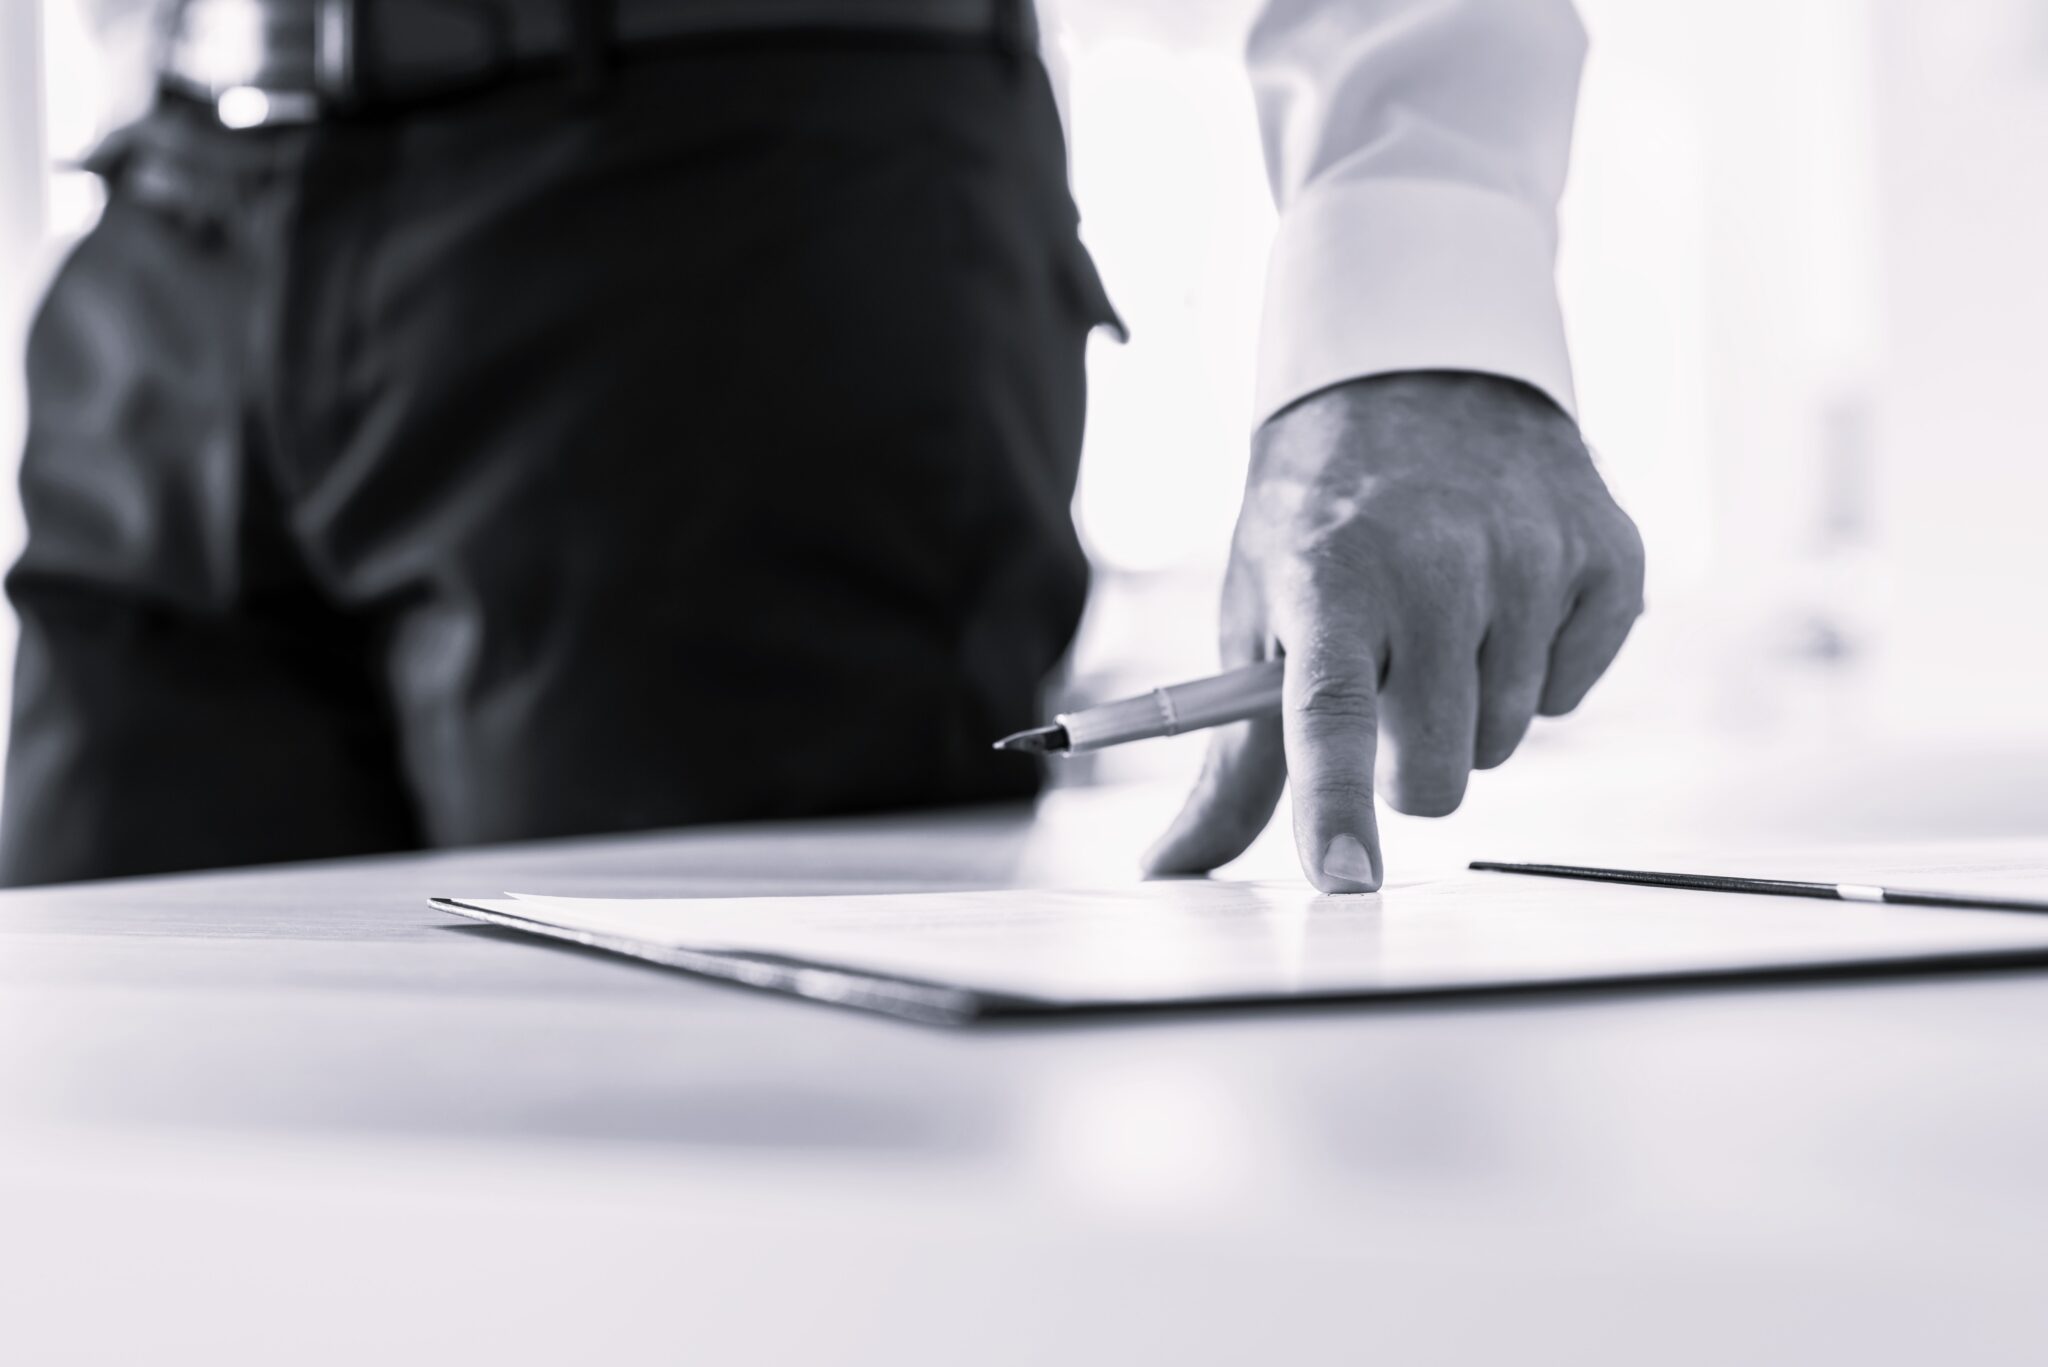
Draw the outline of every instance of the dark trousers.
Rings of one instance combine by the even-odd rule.
[[[54,282],[29,340],[30,428],[21,480],[30,537],[6,584],[22,623],[0,845],[0,879],[24,883],[439,845],[1025,796],[1038,781],[1030,764],[990,753],[992,737],[1033,722],[1036,687],[1070,640],[1086,574],[1068,515],[1083,421],[1083,339],[1109,310],[1077,236],[1056,116],[1039,67],[980,45],[786,38],[631,55],[595,101],[549,76],[438,105],[296,129],[228,133],[199,108],[168,103],[103,151],[109,208]]]

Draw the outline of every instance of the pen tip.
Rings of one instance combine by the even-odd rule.
[[[1053,724],[1016,733],[1005,737],[995,742],[993,748],[999,751],[1030,753],[1044,753],[1067,750],[1069,739],[1064,727],[1057,724]]]

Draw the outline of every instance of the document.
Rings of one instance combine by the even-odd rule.
[[[1296,882],[1166,881],[1095,890],[1032,889],[847,896],[602,899],[534,896],[435,899],[448,912],[755,985],[936,1022],[1074,1010],[1391,997],[1660,980],[2048,961],[2048,915],[1925,908],[1579,883],[1497,874],[1473,874],[1391,887],[1373,895],[1325,897]]]

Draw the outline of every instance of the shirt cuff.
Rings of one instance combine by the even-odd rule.
[[[1455,370],[1495,374],[1528,383],[1577,418],[1571,373],[1554,279],[1555,231],[1553,218],[1515,197],[1481,187],[1437,181],[1378,179],[1366,184],[1329,181],[1309,187],[1282,212],[1269,264],[1255,395],[1255,426],[1301,397],[1345,380],[1400,371]]]

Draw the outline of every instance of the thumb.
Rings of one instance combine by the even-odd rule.
[[[1276,806],[1286,778],[1279,718],[1264,716],[1213,730],[1203,768],[1178,817],[1144,857],[1143,870],[1150,876],[1203,873],[1232,860],[1242,853],[1266,826]]]

